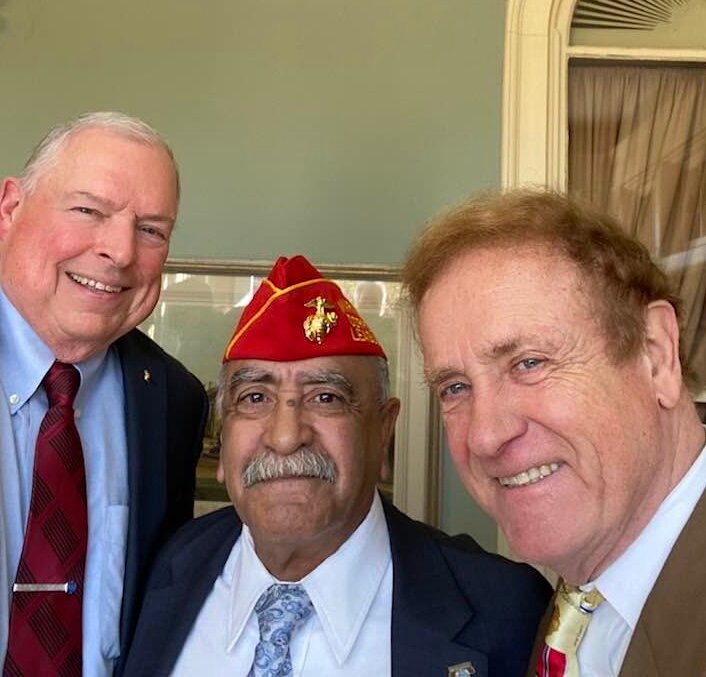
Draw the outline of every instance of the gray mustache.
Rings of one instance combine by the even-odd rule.
[[[291,454],[284,456],[271,452],[267,452],[257,455],[250,460],[242,472],[242,480],[244,487],[248,488],[259,482],[283,478],[307,477],[318,478],[330,483],[334,483],[337,476],[337,470],[335,464],[329,456],[321,452],[303,447]]]

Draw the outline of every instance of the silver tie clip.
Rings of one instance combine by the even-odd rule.
[[[13,584],[13,592],[63,592],[69,594],[75,594],[78,588],[77,584],[73,580],[65,583],[29,583],[25,584],[17,583]]]

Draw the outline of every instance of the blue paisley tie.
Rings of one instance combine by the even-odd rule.
[[[261,595],[255,606],[260,632],[260,640],[256,647],[254,661],[248,677],[288,677],[292,675],[292,667],[289,646],[292,635],[296,628],[312,614],[313,606],[304,588],[298,584],[273,584]]]

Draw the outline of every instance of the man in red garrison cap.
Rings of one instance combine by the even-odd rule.
[[[192,521],[165,547],[152,574],[126,673],[132,675],[332,676],[523,675],[536,627],[549,596],[548,585],[535,570],[484,552],[469,536],[451,537],[408,518],[379,496],[376,485],[399,410],[399,401],[389,396],[387,357],[373,333],[336,284],[324,278],[303,256],[280,258],[244,312],[226,349],[217,402],[223,423],[219,480],[224,482],[234,506]]]

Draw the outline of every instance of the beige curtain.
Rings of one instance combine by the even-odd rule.
[[[571,65],[569,80],[569,191],[613,214],[628,231],[641,239],[667,271],[684,302],[682,341],[689,366],[697,379],[696,392],[706,390],[706,67],[661,66]]]

